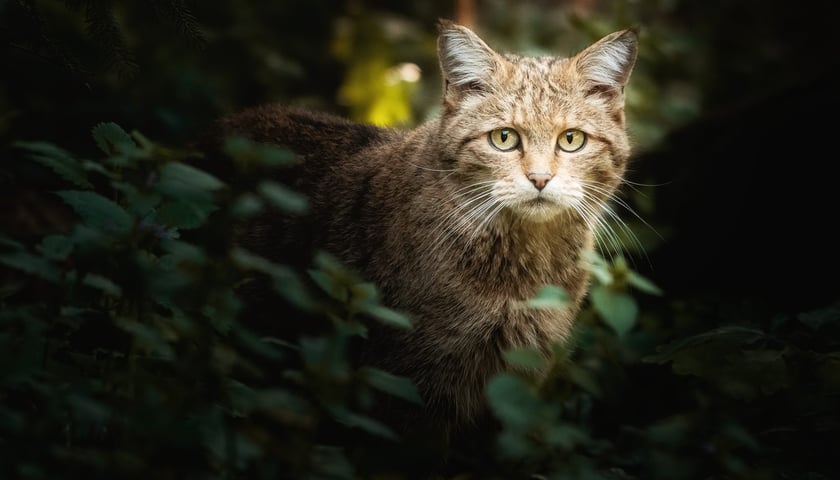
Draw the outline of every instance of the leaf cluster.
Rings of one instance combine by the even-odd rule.
[[[48,142],[17,143],[19,155],[51,172],[63,187],[51,193],[77,217],[66,230],[50,233],[33,244],[5,235],[0,237],[0,352],[0,444],[4,445],[0,461],[3,478],[178,478],[217,477],[274,478],[279,474],[296,478],[353,478],[355,470],[346,446],[335,439],[397,438],[392,428],[371,415],[383,396],[410,403],[421,402],[412,382],[377,369],[353,365],[350,356],[352,342],[366,335],[368,321],[379,321],[398,328],[411,328],[409,318],[380,304],[376,290],[326,254],[317,255],[306,272],[280,265],[237,246],[231,226],[267,210],[298,213],[306,209],[306,199],[277,182],[262,181],[253,189],[242,189],[196,167],[196,152],[166,148],[112,123],[102,123],[91,132],[103,156],[94,160],[79,158]],[[292,323],[314,316],[328,319],[330,327],[316,335],[278,338],[270,328],[247,319],[239,290],[259,274],[270,278],[279,309],[274,324]],[[238,169],[254,175],[261,168],[281,168],[292,159],[286,151],[258,146],[242,139],[231,139],[226,146]]]

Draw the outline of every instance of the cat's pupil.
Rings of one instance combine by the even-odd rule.
[[[571,144],[573,142],[574,134],[573,132],[569,131],[567,131],[566,134],[566,139],[567,143]]]
[[[508,135],[509,133],[507,129],[502,129],[500,133],[500,138],[503,143],[507,141]]]

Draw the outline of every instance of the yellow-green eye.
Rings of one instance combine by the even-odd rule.
[[[587,136],[583,131],[576,129],[569,129],[560,134],[557,142],[560,149],[566,152],[574,152],[580,150],[586,143]]]
[[[502,128],[491,131],[488,136],[490,144],[494,147],[502,151],[510,151],[518,147],[520,143],[520,136],[516,131],[510,128]]]

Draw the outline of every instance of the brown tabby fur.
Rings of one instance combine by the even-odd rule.
[[[297,172],[284,179],[310,198],[312,212],[302,220],[276,219],[251,229],[242,243],[263,253],[282,250],[296,241],[326,249],[380,288],[384,304],[410,314],[414,328],[405,331],[380,328],[372,332],[364,362],[413,379],[426,403],[423,417],[451,427],[470,422],[482,411],[485,381],[504,368],[503,349],[532,346],[547,352],[552,343],[567,339],[589,281],[583,253],[593,248],[593,230],[604,205],[620,183],[631,150],[625,128],[623,90],[635,61],[637,36],[634,29],[612,33],[572,58],[499,55],[465,27],[441,20],[438,49],[445,84],[441,115],[413,129],[404,131],[359,124],[325,114],[271,105],[254,107],[220,120],[220,135],[245,135],[259,142],[288,146],[304,159]],[[545,285],[559,285],[569,293],[570,305],[562,309],[530,309],[522,305]],[[506,153],[489,144],[488,131],[504,127],[515,129],[521,135],[521,147]],[[587,132],[587,142],[581,150],[570,154],[557,147],[557,138],[571,127]],[[552,175],[542,192],[527,177],[532,173]],[[481,213],[477,209],[488,199],[493,199]]]

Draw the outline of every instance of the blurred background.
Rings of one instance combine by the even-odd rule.
[[[840,59],[837,36],[840,9],[836,2],[761,0],[443,0],[400,2],[377,0],[192,1],[184,0],[0,0],[0,234],[36,239],[68,221],[48,192],[63,186],[49,170],[27,161],[12,145],[19,141],[48,141],[84,159],[102,156],[90,136],[93,126],[110,121],[171,148],[186,147],[222,115],[265,101],[308,106],[380,125],[409,128],[438,113],[441,83],[435,49],[437,19],[448,18],[471,27],[497,50],[569,56],[613,30],[640,27],[640,55],[627,90],[627,121],[635,150],[616,210],[621,222],[615,226],[628,266],[661,288],[661,295],[635,294],[634,331],[619,339],[604,330],[583,339],[579,361],[601,387],[573,378],[586,394],[576,396],[576,426],[615,443],[606,465],[625,464],[639,475],[608,478],[804,478],[820,480],[835,478],[840,396],[840,245],[833,227],[837,220],[837,113],[840,109]],[[0,409],[0,428],[32,413],[28,399],[65,391],[62,365],[50,390],[38,390],[8,410]],[[63,403],[48,427],[57,449],[65,442]],[[5,331],[12,345],[29,317],[28,309]],[[19,420],[15,436],[0,435],[0,447],[30,438]],[[0,290],[0,306],[13,305],[14,286]],[[13,381],[0,390],[0,404],[20,388]],[[30,454],[29,474],[38,479],[39,454]],[[179,385],[160,387],[179,406]],[[600,462],[602,450],[590,445],[585,461]],[[147,438],[169,441],[164,428]],[[132,425],[142,430],[147,410]],[[276,452],[266,439],[265,459]],[[56,453],[56,472],[67,458]],[[126,405],[102,401],[117,412]],[[126,441],[126,452],[137,452],[136,445]],[[48,326],[54,312],[42,316]]]

